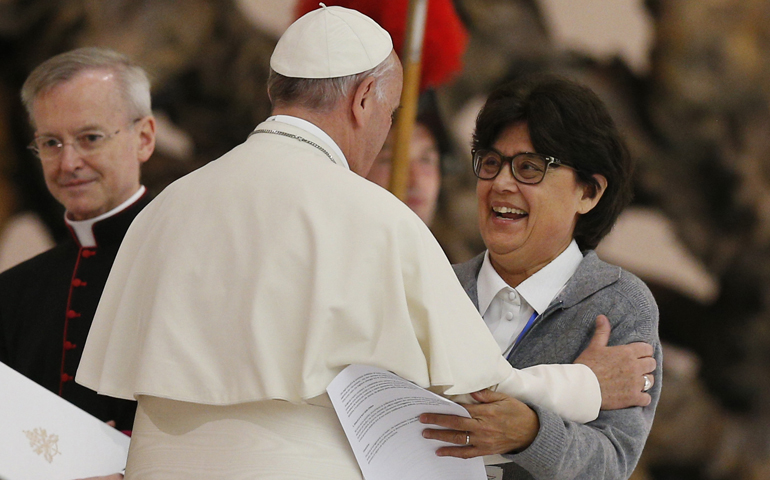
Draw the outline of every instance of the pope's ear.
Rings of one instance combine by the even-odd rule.
[[[592,210],[597,205],[606,189],[608,184],[606,177],[599,174],[594,174],[593,177],[597,184],[585,184],[583,188],[583,193],[580,202],[580,207],[578,213],[585,214]]]
[[[374,102],[375,96],[375,77],[369,76],[364,79],[355,90],[351,107],[352,109],[352,114],[357,126],[363,126],[371,115],[375,108]]]

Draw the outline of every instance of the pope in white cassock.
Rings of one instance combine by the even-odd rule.
[[[342,7],[321,8],[297,20],[280,39],[272,57],[269,91],[275,112],[240,147],[168,186],[133,222],[117,256],[89,335],[76,381],[103,394],[139,401],[126,474],[127,478],[237,478],[295,478],[361,479],[361,473],[324,390],[336,374],[351,363],[379,366],[445,396],[455,396],[491,387],[528,402],[542,403],[572,419],[587,422],[597,415],[601,399],[597,377],[584,365],[544,366],[518,371],[509,366],[454,274],[444,254],[422,221],[390,193],[363,178],[381,148],[400,100],[402,72],[388,33],[366,16]]]

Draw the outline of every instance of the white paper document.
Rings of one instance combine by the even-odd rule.
[[[496,466],[491,466],[487,465],[485,468],[486,470],[487,480],[502,480],[503,476],[503,468]]]
[[[421,413],[442,413],[469,417],[468,412],[461,406],[412,383],[390,372],[379,368],[360,365],[351,365],[341,372],[330,384],[327,391],[366,480],[486,480],[483,458],[464,459],[436,456],[435,451],[446,443],[425,439],[421,433],[426,427],[417,420]]]
[[[65,480],[117,473],[125,468],[130,438],[39,385],[28,379],[0,362],[0,480]]]

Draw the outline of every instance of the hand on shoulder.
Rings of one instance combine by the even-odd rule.
[[[599,380],[602,396],[602,410],[613,410],[636,406],[648,406],[651,402],[651,397],[647,391],[654,381],[653,373],[657,365],[656,361],[653,357],[653,347],[648,344],[639,342],[618,346],[607,346],[611,330],[610,322],[605,315],[598,315],[596,322],[596,330],[590,344],[574,362],[589,366]],[[645,376],[650,381],[649,386],[645,380]]]

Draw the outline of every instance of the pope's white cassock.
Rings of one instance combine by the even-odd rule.
[[[574,420],[589,421],[596,416],[601,401],[597,378],[583,365],[549,366],[516,371],[507,362],[455,276],[443,252],[423,222],[393,195],[349,170],[341,151],[321,129],[293,117],[274,117],[261,124],[247,141],[222,157],[171,184],[136,218],[126,235],[104,290],[77,374],[77,382],[106,395],[140,400],[127,474],[161,471],[175,455],[188,456],[181,464],[195,474],[205,476],[224,468],[260,468],[261,478],[270,478],[271,464],[278,477],[290,473],[296,478],[321,478],[326,467],[332,478],[360,478],[360,473],[324,389],[345,366],[356,363],[381,367],[448,397],[492,387],[528,402],[543,404]],[[249,437],[247,453],[221,459],[224,450],[196,439],[195,435],[215,435],[223,444]],[[229,420],[249,417],[245,425]]]

